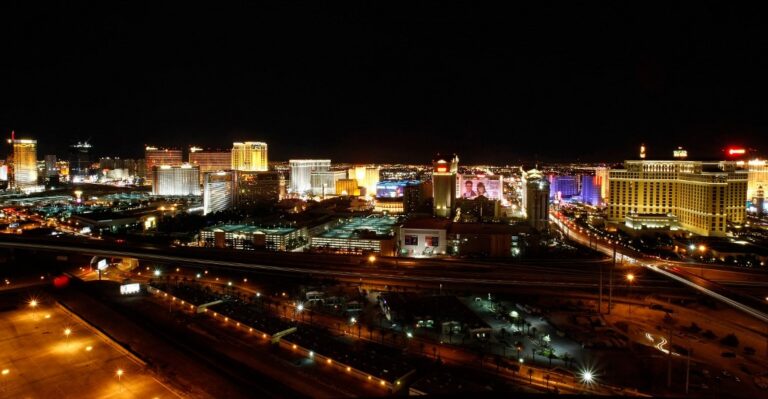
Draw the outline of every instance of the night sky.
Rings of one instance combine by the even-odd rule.
[[[649,145],[650,156],[667,157],[674,146],[684,145],[694,157],[715,157],[727,144],[742,144],[768,152],[768,30],[761,10],[733,9],[702,2],[654,8],[620,2],[569,2],[556,6],[481,8],[476,4],[364,2],[206,2],[204,6],[185,2],[165,6],[151,2],[94,2],[84,6],[63,2],[31,9],[29,0],[0,5],[0,136],[11,134],[39,139],[39,155],[64,152],[69,141],[90,138],[98,155],[139,156],[144,144],[186,147],[190,144],[229,148],[234,140],[268,141],[271,160],[305,157],[330,157],[333,161],[428,162],[436,151],[457,152],[465,162],[513,163],[519,161],[619,160],[634,155],[641,141]]]

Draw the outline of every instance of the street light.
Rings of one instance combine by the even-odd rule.
[[[67,346],[68,344],[68,340],[71,333],[72,332],[70,328],[66,328],[64,331],[64,334],[66,338]]]
[[[123,387],[123,386],[121,382],[121,378],[124,373],[125,372],[121,369],[117,369],[116,372],[116,376],[118,377],[118,381],[120,386],[120,390],[122,393]]]
[[[702,262],[703,260],[703,254],[706,252],[707,248],[704,244],[700,244],[698,247],[699,252],[701,252],[702,256]],[[703,262],[701,263],[700,272],[700,276],[703,277]]]
[[[629,317],[631,318],[632,311],[631,292],[632,284],[635,278],[634,274],[630,273],[626,274],[626,278],[629,284]]]
[[[161,273],[160,270],[156,269],[154,272],[154,276],[159,277]]]
[[[376,260],[376,256],[374,255],[370,255],[368,258],[369,263],[374,263]]]
[[[32,313],[33,318],[37,319],[36,317],[36,313],[35,311],[38,305],[38,301],[36,299],[32,299],[31,301],[30,299],[29,305],[32,309],[33,311],[33,315]]]
[[[593,383],[595,379],[595,375],[593,371],[588,369],[583,369],[580,374],[581,382],[585,384],[589,385]]]

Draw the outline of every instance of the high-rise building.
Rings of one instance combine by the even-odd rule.
[[[230,170],[228,171],[221,171],[204,173],[203,195],[204,214],[214,213],[234,207],[235,196],[236,172]]]
[[[57,155],[44,155],[45,173],[45,177],[58,176],[58,170],[56,166],[57,160]]]
[[[403,189],[403,207],[405,213],[412,213],[417,211],[424,201],[425,199],[423,196],[423,182],[414,182],[414,184],[410,184],[406,185]]]
[[[237,171],[236,176],[236,182],[235,207],[242,208],[248,208],[256,206],[275,203],[279,201],[282,188],[285,183],[281,174],[277,172],[267,172]]]
[[[200,195],[199,176],[199,168],[188,164],[184,164],[180,166],[172,166],[168,165],[154,166],[152,169],[152,194],[163,196],[177,196]]]
[[[232,150],[207,150],[194,146],[190,147],[189,160],[189,164],[200,167],[201,184],[206,173],[227,170],[231,170],[232,156]]]
[[[757,216],[760,217],[765,214],[765,198],[763,186],[759,186],[756,191],[754,200],[753,204],[757,210]]]
[[[92,145],[85,140],[84,142],[78,142],[69,146],[68,158],[70,167],[70,176],[77,176],[82,177],[86,176],[90,173],[91,161],[91,153]]]
[[[594,206],[599,206],[602,204],[601,191],[601,186],[599,176],[583,175],[581,181],[582,181],[581,188],[581,192],[582,202]]]
[[[164,166],[181,166],[183,162],[182,151],[177,149],[159,148],[151,146],[147,146],[145,149],[145,155],[146,167],[145,171],[147,179],[147,183],[152,184],[152,171],[154,167]]]
[[[183,162],[182,151],[177,149],[160,148],[149,146],[145,147],[145,158],[147,166],[147,170],[149,170],[156,166],[168,165],[169,166],[181,166]]]
[[[458,156],[454,155],[450,162],[441,158],[433,161],[432,183],[433,189],[433,212],[435,216],[448,218],[451,217],[452,211],[455,204],[458,164]]]
[[[13,157],[12,170],[13,182],[12,187],[23,189],[38,185],[37,153],[36,150],[36,140],[26,139],[14,139],[11,140],[13,151]]]
[[[311,174],[314,172],[324,172],[329,170],[331,162],[330,160],[319,160],[301,159],[299,160],[289,160],[290,172],[290,181],[289,190],[293,193],[302,195],[312,190]]]
[[[608,199],[609,187],[608,181],[609,175],[609,169],[606,167],[596,167],[595,170],[596,183],[600,185],[600,193],[601,199],[604,203]]]
[[[336,195],[343,196],[355,196],[359,195],[358,183],[356,179],[341,179],[336,182]]]
[[[356,166],[348,170],[348,178],[357,180],[359,186],[364,188],[367,196],[375,196],[376,190],[376,186],[380,179],[380,166]]]
[[[312,195],[321,196],[334,195],[336,192],[336,182],[346,178],[347,174],[347,170],[326,170],[324,171],[313,171],[310,176]]]
[[[609,185],[608,219],[613,222],[622,222],[628,217],[634,215],[671,215],[677,218],[682,228],[696,234],[707,236],[725,236],[728,223],[741,224],[745,220],[748,171],[737,169],[736,162],[730,161],[715,162],[631,160],[625,161],[623,169],[614,169],[609,171]]]
[[[267,143],[261,142],[234,142],[231,154],[231,169],[243,171],[268,171],[268,152]]]
[[[550,189],[550,198],[555,198],[559,199],[564,198],[570,198],[579,194],[579,185],[578,176],[570,175],[549,175]]]
[[[529,224],[534,228],[540,231],[544,231],[548,230],[549,222],[549,201],[550,195],[549,182],[541,172],[535,169],[523,173],[523,207]]]
[[[759,160],[755,159],[747,162],[748,178],[747,197],[746,199],[753,202],[759,187],[768,187],[768,163],[764,160]]]

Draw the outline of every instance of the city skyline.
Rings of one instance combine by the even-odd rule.
[[[762,9],[709,3],[651,5],[625,2],[503,3],[426,1],[353,3],[269,0],[207,3],[120,2],[1,2],[0,12],[0,178],[0,397],[206,398],[555,397],[761,398],[768,392],[768,70],[768,29]]]

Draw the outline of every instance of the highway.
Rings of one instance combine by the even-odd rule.
[[[678,282],[723,303],[735,308],[759,320],[768,323],[768,314],[762,310],[766,308],[765,303],[761,300],[743,295],[728,289],[717,283],[695,275],[683,268],[699,270],[705,265],[693,265],[661,260],[644,256],[633,251],[625,249],[598,237],[591,237],[570,226],[551,212],[550,217],[551,221],[563,231],[567,233],[569,239],[609,256],[614,255],[631,264],[636,264],[674,281]],[[754,278],[755,274],[742,273]]]
[[[4,238],[0,243],[0,248],[11,248],[60,253],[75,253],[109,257],[125,257],[154,262],[274,274],[294,274],[333,278],[346,281],[365,281],[369,283],[393,284],[420,287],[436,287],[441,284],[465,287],[535,287],[557,289],[596,289],[598,285],[598,273],[605,260],[574,261],[570,263],[556,262],[546,265],[539,265],[526,263],[501,265],[460,261],[406,260],[379,258],[373,264],[363,261],[357,256],[327,256],[312,254],[267,253],[248,251],[230,251],[223,252],[206,248],[163,249],[159,248],[135,248],[125,245],[113,248],[104,242],[73,243],[48,239],[25,240]],[[676,287],[664,279],[648,278],[635,289],[667,289]]]

